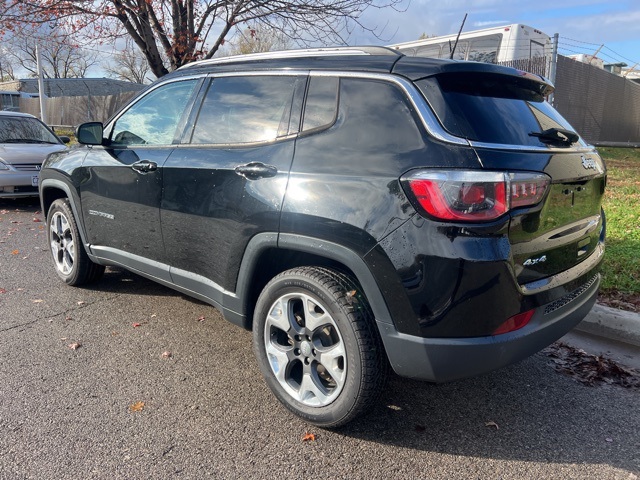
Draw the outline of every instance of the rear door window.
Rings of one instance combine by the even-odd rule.
[[[192,144],[240,144],[273,141],[288,134],[294,95],[297,84],[302,81],[296,76],[273,76],[226,77],[215,78],[211,83],[203,102],[195,124],[191,141]]]
[[[534,146],[549,146],[530,133],[538,133],[551,128],[574,130],[571,126],[545,99],[540,88],[540,84],[527,79],[497,74],[445,74],[420,80],[416,84],[425,96],[444,128],[453,135],[475,141],[499,144]]]

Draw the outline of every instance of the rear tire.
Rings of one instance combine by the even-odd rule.
[[[386,379],[387,364],[381,341],[369,306],[360,287],[352,277],[333,270],[317,267],[300,267],[282,273],[272,279],[263,290],[256,305],[253,327],[254,349],[261,370],[269,387],[275,395],[288,409],[308,422],[322,427],[333,428],[346,424],[362,413],[377,400]]]
[[[102,277],[105,267],[92,262],[85,251],[69,201],[65,198],[55,200],[49,209],[47,216],[47,224],[48,240],[56,272],[61,279],[71,286],[78,286],[94,282]]]

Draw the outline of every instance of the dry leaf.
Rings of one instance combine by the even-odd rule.
[[[6,289],[2,288],[0,288],[0,294],[2,294],[6,293]]]
[[[151,317],[151,318],[155,318],[158,316],[156,314],[152,314]]]
[[[139,401],[129,406],[129,410],[132,412],[137,412],[142,411],[145,405],[145,403],[141,401]]]
[[[357,292],[356,290],[353,290],[346,293],[346,299],[349,304],[351,304],[358,301],[356,297],[354,296],[358,293]]]
[[[41,303],[44,301],[41,299],[36,299],[31,301],[34,303]]]
[[[35,218],[34,216],[33,221],[34,222],[42,222],[42,220],[38,218]]]
[[[315,434],[307,432],[306,432],[302,439],[303,442],[311,441],[315,441],[316,439],[316,438]]]
[[[81,306],[85,304],[85,302],[83,301],[79,301],[78,300],[77,305]]]
[[[133,323],[133,327],[136,328],[142,326],[142,324],[140,323]]]
[[[499,428],[498,424],[492,421],[489,421],[485,423],[486,428],[487,427],[495,427],[496,430],[500,429]]]
[[[69,348],[73,350],[77,350],[82,345],[78,342],[70,344],[69,343],[68,348]]]
[[[65,316],[65,321],[69,321],[73,320],[72,317],[68,316],[66,318]]]
[[[161,356],[163,357],[161,358],[169,358],[172,356],[171,352],[167,351],[166,351],[164,352],[163,352]]]
[[[10,253],[13,255],[17,255],[19,254],[19,250],[15,249],[17,250],[14,250]]]
[[[205,316],[203,315],[199,317],[198,316],[198,321],[201,322],[205,320]]]

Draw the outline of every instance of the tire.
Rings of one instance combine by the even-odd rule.
[[[49,209],[47,216],[47,234],[54,265],[57,274],[63,281],[72,286],[79,286],[95,282],[102,277],[105,267],[92,262],[85,251],[73,213],[67,198],[55,200]]]
[[[270,281],[259,296],[254,315],[253,332],[254,348],[258,363],[267,384],[278,399],[292,412],[312,424],[327,428],[333,428],[345,425],[374,404],[382,390],[387,374],[387,362],[371,310],[357,282],[349,276],[333,270],[317,267],[301,267],[281,273]]]

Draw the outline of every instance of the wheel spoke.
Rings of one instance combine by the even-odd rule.
[[[271,342],[267,342],[265,346],[267,355],[274,373],[279,382],[286,382],[286,377],[289,365],[290,362],[295,358],[293,355],[293,348],[286,349],[280,345],[276,345]]]
[[[318,350],[318,362],[323,366],[327,373],[327,374],[331,376],[338,386],[342,385],[345,379],[345,359],[346,353],[342,341],[324,350]]]
[[[281,297],[272,307],[266,322],[266,326],[269,330],[273,327],[277,328],[285,332],[290,332],[292,326],[289,318],[287,304],[288,303],[285,297]]]
[[[310,297],[305,297],[305,325],[308,331],[313,331],[325,325],[329,324],[333,325],[333,320],[329,314],[314,300]]]
[[[298,393],[298,400],[306,404],[313,405],[323,405],[327,404],[329,399],[327,394],[322,386],[318,384],[313,374],[309,372],[305,372]]]

